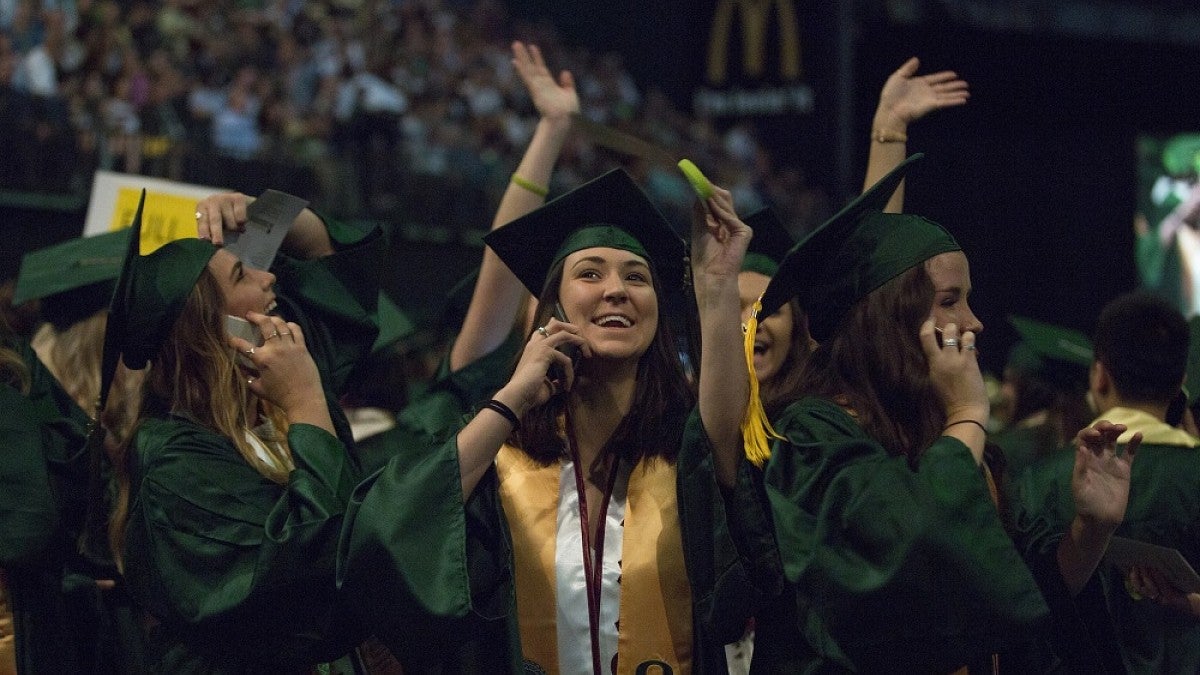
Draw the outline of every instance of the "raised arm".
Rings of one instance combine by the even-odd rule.
[[[571,116],[581,108],[571,72],[562,70],[557,80],[552,76],[536,46],[514,41],[512,46],[514,66],[541,116],[531,141],[501,200],[492,225],[496,229],[540,207],[544,202],[552,171],[570,130]],[[489,248],[485,248],[478,278],[461,330],[452,348],[449,360],[450,371],[456,371],[490,353],[502,344],[512,329],[522,303],[529,295],[521,283]]]
[[[729,488],[735,484],[738,466],[743,456],[740,425],[748,404],[749,390],[749,371],[744,357],[738,276],[753,231],[734,212],[731,192],[714,186],[712,196],[696,205],[693,211],[691,258],[701,335],[701,353],[698,402],[701,420],[714,448],[714,465],[719,483]]]
[[[1117,439],[1126,429],[1124,425],[1102,421],[1080,431],[1076,438],[1075,461],[1072,476],[1072,491],[1076,513],[1056,553],[1060,572],[1072,594],[1077,594],[1092,575],[1104,554],[1112,534],[1123,520],[1129,496],[1131,469],[1141,437],[1140,433],[1134,435],[1121,455],[1116,454]]]
[[[255,199],[236,192],[213,194],[198,202],[196,213],[198,238],[209,240],[219,246],[224,245],[224,231],[243,231],[248,220],[247,208]],[[296,258],[306,260],[328,256],[334,253],[334,248],[324,221],[314,212],[306,208],[296,217],[281,246],[284,251]]]
[[[907,61],[887,79],[881,91],[871,130],[871,139],[864,190],[870,187],[906,158],[908,126],[933,111],[965,104],[969,97],[968,84],[952,71],[944,71],[916,77],[919,60],[914,56]],[[895,213],[902,212],[904,193],[903,181],[887,204],[885,211]]]
[[[559,349],[568,345],[577,345],[586,357],[592,356],[586,340],[578,335],[578,327],[552,318],[541,330],[533,332],[509,381],[457,435],[459,462],[463,500],[467,500],[506,440],[528,411],[546,403],[556,391],[547,374],[551,365],[557,364],[564,369],[567,381],[566,390],[570,389],[574,376],[571,359]]]

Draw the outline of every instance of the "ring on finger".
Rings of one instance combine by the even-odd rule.
[[[254,355],[256,351],[256,347],[252,347],[245,351],[246,355],[252,356]]]
[[[954,338],[943,338],[943,346],[948,347],[957,347],[959,343],[958,339]]]
[[[266,338],[267,340],[275,338],[279,338],[281,334],[278,330],[274,330],[273,333]]]
[[[545,326],[539,326],[535,331],[544,337],[548,337],[548,332]]]
[[[967,351],[974,351],[977,349],[976,348],[975,344],[968,344],[963,346],[963,349]]]

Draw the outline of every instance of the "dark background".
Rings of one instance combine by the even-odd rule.
[[[1016,335],[1004,317],[1017,313],[1090,332],[1100,308],[1115,295],[1136,287],[1132,225],[1137,199],[1136,140],[1140,134],[1164,135],[1200,129],[1200,50],[1192,6],[1182,2],[862,2],[845,4],[796,0],[801,23],[804,76],[816,89],[817,110],[810,116],[758,120],[779,158],[803,163],[811,180],[825,185],[839,205],[862,185],[872,113],[884,79],[911,55],[921,57],[921,73],[952,68],[970,83],[971,99],[967,106],[936,113],[910,128],[908,151],[927,153],[908,181],[906,209],[942,223],[960,240],[972,264],[973,306],[987,328],[981,348],[985,366],[997,371]],[[714,0],[613,1],[602,3],[526,0],[512,4],[519,10],[550,17],[576,38],[623,51],[628,67],[644,81],[656,83],[686,107],[692,89],[700,83]],[[851,79],[839,79],[839,39],[847,46]],[[848,88],[853,108],[847,116],[837,102],[839,84]],[[850,152],[838,155],[836,135],[848,128]],[[855,20],[848,32],[837,23],[839,8]]]
[[[1117,294],[1137,286],[1131,225],[1137,201],[1136,140],[1140,134],[1164,135],[1200,129],[1200,12],[1187,2],[966,0],[902,0],[846,2],[794,0],[800,23],[803,81],[814,89],[815,107],[810,114],[754,118],[777,163],[803,166],[809,181],[824,186],[836,207],[861,187],[872,114],[882,81],[910,55],[922,58],[921,73],[952,68],[970,83],[971,101],[964,107],[936,113],[911,128],[908,149],[928,156],[909,176],[906,209],[943,223],[962,243],[972,263],[973,306],[988,328],[980,348],[986,367],[996,372],[1015,336],[1004,317],[1016,313],[1090,332],[1100,307]],[[621,54],[643,91],[655,87],[665,90],[682,110],[690,111],[693,93],[703,84],[703,66],[716,0],[512,0],[506,4],[515,16],[554,23],[569,40]],[[78,199],[31,206],[9,195],[0,195],[0,214],[7,224],[0,262],[6,277],[15,273],[21,253],[75,234],[85,206]],[[472,267],[478,252],[459,243],[445,245],[400,234],[396,266],[411,273],[413,291],[423,278],[445,285],[428,267]],[[739,27],[735,23],[730,54],[738,54]],[[779,34],[773,18],[768,43]]]

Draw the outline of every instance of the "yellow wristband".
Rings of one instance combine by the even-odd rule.
[[[544,198],[548,195],[548,188],[537,184],[514,173],[511,177],[511,182],[517,186]]]
[[[872,132],[871,136],[874,141],[881,144],[892,143],[907,143],[907,138],[906,134],[893,132],[890,132],[880,129]]]

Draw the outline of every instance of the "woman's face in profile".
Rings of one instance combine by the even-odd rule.
[[[947,324],[955,323],[960,333],[972,331],[978,334],[984,329],[983,325],[971,310],[968,301],[972,289],[967,258],[961,251],[953,251],[934,256],[925,262],[926,271],[934,287],[934,299],[930,314],[934,319],[937,329],[944,329]]]
[[[226,314],[243,318],[250,311],[266,314],[275,308],[275,294],[273,290],[275,275],[267,271],[255,269],[245,265],[235,255],[224,249],[219,249],[208,263],[208,268],[220,285],[224,299]]]

